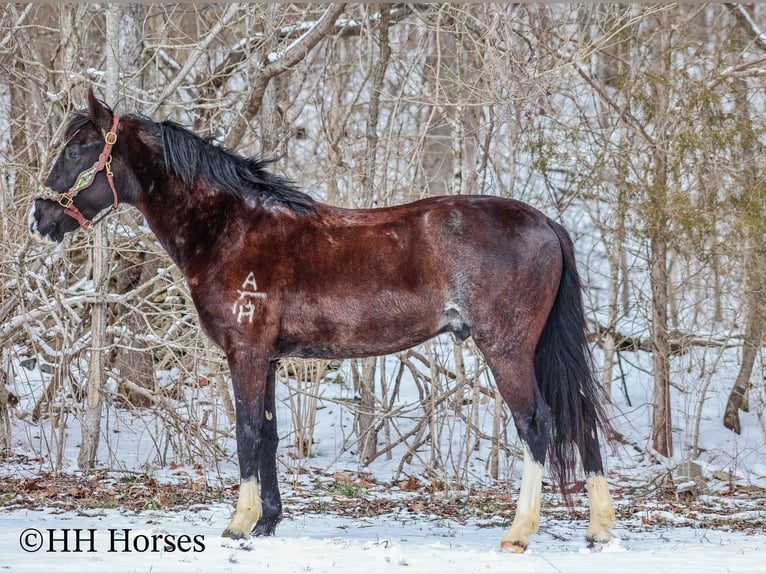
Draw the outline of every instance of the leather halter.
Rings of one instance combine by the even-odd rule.
[[[112,206],[112,210],[116,209],[119,204],[111,166],[111,150],[117,140],[116,132],[119,121],[119,115],[114,115],[111,130],[104,133],[105,146],[96,163],[81,172],[77,177],[73,185],[66,192],[58,193],[42,183],[38,185],[35,194],[35,199],[45,199],[55,201],[65,208],[65,213],[77,220],[81,227],[87,231],[95,223],[97,223],[110,212],[108,212],[95,221],[88,220],[73,203],[74,198],[82,191],[92,185],[98,173],[105,170],[108,183],[113,193],[114,200]]]

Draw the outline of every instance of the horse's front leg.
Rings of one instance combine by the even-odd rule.
[[[266,384],[265,401],[265,407],[263,420],[262,445],[259,463],[259,476],[261,488],[262,508],[263,512],[261,517],[254,526],[252,534],[256,536],[273,536],[277,525],[282,520],[282,505],[277,476],[276,452],[278,444],[277,421],[275,407],[275,378],[277,361],[270,361]]]
[[[261,518],[263,509],[258,471],[262,452],[266,394],[269,362],[252,356],[229,354],[228,361],[232,376],[236,415],[236,436],[240,475],[240,485],[235,514],[222,536],[234,539],[249,538],[252,528]]]

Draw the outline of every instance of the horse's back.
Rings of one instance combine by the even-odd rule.
[[[543,280],[548,277],[557,282],[561,267],[561,249],[559,240],[547,216],[529,204],[513,199],[490,196],[443,196],[409,204],[423,212],[421,218],[422,232],[444,265],[451,269],[452,275],[463,276],[491,291],[491,284],[511,284],[511,276],[516,284],[526,276]]]
[[[495,332],[490,326],[504,324],[503,317],[518,322],[521,315],[546,317],[554,299],[561,273],[562,258],[559,240],[548,218],[536,208],[517,200],[490,196],[439,196],[388,208],[365,210],[339,210],[332,213],[335,218],[342,217],[347,236],[353,236],[359,228],[354,250],[370,252],[371,265],[355,275],[356,284],[374,283],[384,276],[387,286],[406,285],[406,289],[392,289],[393,299],[385,304],[387,309],[398,307],[391,301],[407,302],[410,323],[427,324],[435,331],[450,330],[460,339],[476,331]],[[388,314],[392,319],[399,314]]]
[[[373,277],[388,273],[405,271],[415,282],[446,282],[451,290],[467,288],[460,282],[489,287],[494,280],[509,284],[508,274],[512,273],[517,281],[523,276],[530,275],[543,279],[550,275],[552,280],[557,281],[561,266],[560,242],[547,216],[537,209],[521,201],[493,196],[459,195],[425,198],[411,203],[382,208],[355,210],[324,206],[318,211],[324,232],[337,244],[347,244],[350,253],[365,253],[372,264],[366,271],[361,270],[356,279],[361,280],[368,274]],[[318,242],[312,237],[312,246]],[[320,235],[315,231],[308,236]]]

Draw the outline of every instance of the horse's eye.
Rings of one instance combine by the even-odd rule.
[[[80,155],[79,150],[71,147],[66,149],[66,158],[70,160],[75,161],[79,159]]]

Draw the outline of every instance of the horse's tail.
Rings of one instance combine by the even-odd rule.
[[[563,266],[557,295],[537,346],[534,361],[536,379],[542,396],[550,409],[553,421],[548,450],[550,468],[566,500],[569,501],[567,485],[574,477],[576,457],[576,449],[585,454],[591,448],[598,448],[598,442],[588,438],[592,432],[607,431],[608,425],[603,406],[603,391],[593,372],[591,353],[588,344],[581,285],[575,262],[573,244],[568,232],[560,225],[549,219],[549,224],[559,239],[563,258]]]

